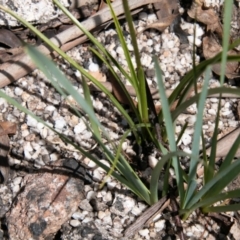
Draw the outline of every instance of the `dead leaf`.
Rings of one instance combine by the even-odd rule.
[[[132,224],[125,230],[124,235],[126,237],[130,237],[140,230],[142,229],[142,228],[148,221],[156,212],[160,212],[164,210],[162,206],[163,206],[167,199],[166,196],[162,198],[158,201],[158,202],[150,207]]]
[[[10,48],[16,48],[22,46],[21,40],[17,37],[16,36],[16,35],[9,30],[4,29],[0,29],[0,43],[5,45],[6,46]]]
[[[112,74],[113,73],[109,72],[109,81],[111,82],[112,86],[112,90],[114,95],[118,101],[124,104],[126,104],[130,106],[131,106],[131,104],[128,99],[119,83]]]
[[[207,31],[216,32],[221,40],[223,32],[222,30],[222,26],[219,19],[217,15],[213,9],[204,9],[203,11],[203,5],[204,1],[202,0],[195,0],[192,5],[192,7],[188,10],[188,14],[191,18],[195,19],[200,22],[206,25],[207,27]]]
[[[22,46],[22,42],[21,41],[14,33],[9,30],[4,29],[0,29],[0,44],[1,48],[0,53],[0,63],[2,63],[8,61],[17,55],[23,52]]]
[[[163,0],[156,3],[154,3],[154,7],[157,12],[156,12],[158,19],[158,21],[148,25],[140,32],[137,34],[141,33],[147,29],[152,28],[162,32],[163,31],[169,26],[170,26],[175,18],[179,15],[178,8],[178,1],[176,0]]]
[[[14,123],[6,121],[2,122],[0,122],[0,126],[3,128],[4,132],[4,134],[15,134],[17,130],[17,125]]]
[[[211,35],[203,38],[203,54],[206,59],[207,59],[211,58],[215,56],[220,52],[222,51],[222,46],[221,46],[213,35]],[[237,62],[228,62],[226,65],[226,71],[225,75],[230,79],[235,78],[239,76],[239,63]],[[212,70],[218,75],[220,75],[221,71],[221,64],[215,64],[212,66]],[[230,50],[228,53],[228,55],[236,55],[239,53],[233,50]]]
[[[103,73],[98,71],[92,72],[94,71],[89,71],[88,73],[100,82],[106,82],[106,75]]]

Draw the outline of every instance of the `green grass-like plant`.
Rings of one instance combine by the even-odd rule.
[[[168,178],[170,165],[174,168],[181,215],[185,220],[195,209],[200,209],[205,213],[210,212],[233,211],[240,209],[240,204],[214,206],[215,203],[240,196],[240,189],[224,193],[224,189],[240,172],[240,159],[234,160],[235,154],[240,144],[240,135],[236,140],[234,144],[226,156],[218,171],[214,173],[220,105],[217,114],[212,142],[212,150],[208,160],[204,146],[200,156],[200,141],[202,137],[203,114],[206,98],[212,94],[220,94],[219,103],[223,93],[233,93],[240,96],[240,90],[223,87],[225,71],[224,67],[228,61],[240,61],[240,56],[227,56],[227,50],[235,45],[229,46],[230,17],[233,1],[225,1],[224,14],[224,26],[223,51],[213,58],[202,62],[184,76],[169,98],[166,96],[162,74],[157,58],[153,57],[162,109],[158,115],[155,111],[141,63],[132,18],[127,1],[123,1],[124,10],[132,41],[137,68],[135,69],[131,59],[131,55],[127,47],[120,24],[112,8],[109,0],[107,0],[121,45],[123,49],[128,66],[128,72],[123,68],[95,37],[82,26],[57,0],[52,0],[90,40],[96,48],[90,48],[107,67],[112,76],[122,90],[137,121],[133,121],[133,119],[117,99],[99,82],[82,67],[56,46],[33,26],[10,10],[2,6],[0,8],[13,16],[45,42],[50,47],[71,64],[72,67],[80,71],[83,76],[97,86],[100,90],[104,92],[111,102],[118,110],[128,123],[128,128],[122,137],[118,146],[109,140],[111,144],[111,150],[105,146],[102,137],[109,139],[108,135],[95,115],[88,87],[83,78],[82,83],[85,96],[81,96],[51,60],[44,56],[33,47],[25,45],[26,52],[30,55],[35,64],[46,76],[59,93],[66,99],[70,94],[81,108],[88,118],[87,128],[91,131],[95,140],[111,166],[106,166],[95,156],[70,141],[67,136],[62,135],[38,117],[1,91],[0,96],[19,109],[47,126],[65,141],[73,146],[107,172],[127,187],[140,198],[150,205],[156,203],[160,197],[169,193]],[[135,137],[136,141],[140,146],[145,140],[152,142],[157,151],[161,152],[162,156],[153,170],[149,186],[145,185],[130,165],[122,151],[121,145],[131,131]],[[180,114],[193,103],[197,103],[198,109],[193,138],[191,154],[184,153],[177,148],[177,143],[179,139],[175,140],[174,123]],[[221,62],[222,66],[220,79],[221,87],[208,90],[208,83],[210,79],[210,65]],[[135,106],[118,72],[113,69],[114,65],[121,74],[135,89],[138,105]],[[202,91],[189,99],[187,99],[188,93],[202,74],[204,74],[204,82]],[[197,165],[203,161],[204,173],[202,188],[198,190],[197,181]],[[160,174],[165,168],[165,180],[161,196],[158,190],[158,182]],[[181,166],[180,161],[181,157],[189,157],[190,167],[187,173]],[[178,103],[174,110],[170,112],[170,108],[177,99]],[[72,106],[76,114],[81,118],[81,114],[78,109]],[[150,113],[154,113],[154,120],[150,117]],[[184,134],[185,126],[180,135]]]

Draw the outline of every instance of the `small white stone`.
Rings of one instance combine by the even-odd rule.
[[[88,68],[90,72],[95,72],[99,71],[99,65],[95,63],[91,62]]]
[[[104,211],[99,211],[98,213],[98,217],[99,219],[103,219],[106,215]]]
[[[91,222],[94,220],[90,217],[87,217],[83,219],[82,223],[86,223]]]
[[[186,59],[185,58],[181,58],[181,61],[180,61],[183,66],[187,65],[186,64]]]
[[[25,137],[29,135],[29,133],[28,129],[26,129],[21,132],[22,133],[22,137]]]
[[[83,132],[85,129],[86,131],[86,126],[84,122],[82,121],[84,120],[80,120],[80,121],[74,128],[74,132],[75,134],[79,134]]]
[[[70,221],[70,225],[73,227],[77,227],[81,225],[81,222],[79,220],[75,219],[71,220]]]
[[[125,151],[126,151],[127,147],[128,147],[128,143],[127,142],[123,142],[122,145],[122,150]]]
[[[38,142],[33,142],[32,140],[31,145],[32,146],[34,150],[38,151],[41,147]]]
[[[208,111],[208,114],[213,115],[215,116],[216,114],[216,110],[214,109],[208,109],[207,113]]]
[[[148,20],[151,21],[157,20],[156,14],[150,13],[152,14],[148,14]]]
[[[119,137],[119,135],[117,133],[110,131],[108,135],[109,138],[112,139],[118,139]]]
[[[103,198],[104,203],[105,202],[109,202],[112,201],[112,193],[108,191],[104,197]]]
[[[231,112],[233,111],[228,110],[227,111],[223,111],[221,112],[221,116],[227,116],[233,113]]]
[[[103,107],[103,105],[101,101],[97,100],[95,101],[93,101],[93,107],[98,111],[100,111]]]
[[[127,212],[131,211],[136,204],[135,200],[129,197],[126,197],[123,202],[124,210],[125,208],[124,212],[129,213]]]
[[[21,183],[22,179],[22,177],[16,177],[13,181],[14,186],[15,185],[19,185]]]
[[[216,98],[210,98],[210,101],[213,103],[217,103],[218,101],[218,99]]]
[[[20,188],[20,186],[19,185],[15,185],[12,187],[12,191],[15,193],[19,192]]]
[[[160,220],[154,223],[156,231],[158,232],[162,231],[165,227],[165,220]]]
[[[153,168],[155,167],[158,162],[158,160],[154,157],[150,155],[148,158],[148,162],[150,167]]]
[[[92,176],[94,181],[98,182],[102,181],[104,176],[100,169],[101,168],[98,168],[93,171],[93,175]]]
[[[191,44],[194,44],[194,42],[196,46],[200,46],[201,44],[201,40],[199,38],[195,38],[195,43],[194,41],[194,37],[192,36],[188,36],[188,39]]]
[[[35,127],[33,128],[37,127],[38,121],[30,116],[28,114],[27,119],[27,125],[31,127]]]
[[[118,46],[116,50],[116,53],[120,55],[122,58],[124,56],[124,52],[122,47],[120,46]]]
[[[127,47],[129,51],[133,51],[134,49],[132,44],[128,43],[127,46]]]
[[[103,225],[107,225],[112,226],[112,220],[111,215],[107,214],[102,220],[104,221],[102,221]]]
[[[21,88],[17,87],[14,89],[14,91],[15,95],[19,96],[22,95],[23,91]]]
[[[142,213],[142,211],[139,207],[135,206],[134,206],[131,212],[133,215],[138,216]]]
[[[8,105],[7,101],[5,99],[1,98],[0,99],[0,105],[4,105],[2,106],[7,107]]]
[[[90,159],[86,157],[86,159],[85,157],[83,161],[85,165],[86,164],[89,168],[95,168],[97,166],[95,162],[94,162]]]
[[[212,103],[211,106],[211,108],[215,110],[217,113],[218,108],[218,104],[216,103]]]
[[[122,230],[122,227],[123,225],[120,218],[118,216],[114,218],[113,221],[113,226],[115,229],[119,229]]]
[[[40,122],[39,123],[38,121],[37,128],[39,131],[44,128],[44,125]]]
[[[32,152],[33,150],[33,149],[30,142],[24,142],[23,147],[24,151]]]
[[[203,124],[202,129],[206,130],[210,128],[209,127],[208,125],[204,125]]]
[[[83,199],[85,200],[82,200],[79,206],[79,208],[86,211],[91,212],[93,209],[88,200],[87,199]]]
[[[184,147],[182,150],[187,153],[190,154],[192,153],[191,149],[188,147]]]
[[[148,55],[143,53],[141,57],[141,62],[143,66],[149,66],[150,65],[152,61],[152,57]]]
[[[231,106],[230,102],[226,102],[224,105],[224,107],[225,109],[229,109]]]
[[[117,184],[115,181],[110,181],[112,182],[107,182],[107,186],[109,190],[111,190],[115,188]]]
[[[228,122],[229,127],[231,127],[236,128],[238,125],[239,124],[238,121],[230,120]]]
[[[83,220],[87,214],[89,212],[82,212],[78,211],[78,212],[73,213],[72,218],[78,220]]]
[[[28,152],[30,151],[24,150],[24,157],[28,160],[30,160],[32,157],[30,153]]]
[[[37,159],[40,153],[40,148],[39,150],[33,153],[32,158],[33,159]]]
[[[179,125],[175,127],[175,131],[176,133],[180,133],[182,129],[183,128]]]
[[[203,29],[197,24],[196,25],[196,37],[201,37],[204,33]]]
[[[189,117],[185,120],[189,123],[188,126],[192,125],[190,126],[194,125],[194,124],[196,121],[196,116],[191,116]]]
[[[65,122],[64,118],[60,117],[62,118],[57,119],[55,122],[55,128],[61,130],[66,126],[66,120]]]
[[[181,139],[184,145],[186,146],[190,144],[192,140],[191,136],[188,134],[184,133]]]
[[[91,190],[91,192],[90,190],[87,194],[86,199],[90,201],[90,200],[95,198],[96,196],[96,192]]]
[[[138,232],[139,234],[147,239],[149,239],[149,230],[147,229],[143,229]]]
[[[41,137],[44,139],[46,139],[48,135],[48,130],[45,126],[40,132]]]
[[[170,48],[170,49],[174,47],[175,46],[175,42],[173,41],[168,41],[167,44],[168,48]]]
[[[50,154],[50,157],[51,161],[56,161],[60,158],[59,157],[57,153],[54,153]]]
[[[148,14],[145,12],[140,12],[138,16],[139,19],[145,21],[148,19]]]
[[[152,46],[153,44],[153,40],[152,39],[148,39],[147,44],[148,46]]]

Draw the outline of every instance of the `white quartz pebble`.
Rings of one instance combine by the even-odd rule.
[[[167,221],[163,220],[160,220],[154,223],[156,231],[158,232],[162,231],[165,227],[165,222]]]
[[[83,132],[85,129],[86,131],[86,126],[84,122],[81,120],[74,128],[74,132],[75,134],[79,134]]]
[[[81,225],[81,222],[79,220],[75,219],[74,219],[70,221],[70,225],[73,227],[77,227]]]
[[[184,133],[181,139],[184,145],[186,146],[190,144],[192,140],[192,137],[188,134]]]
[[[99,71],[99,65],[95,63],[91,62],[88,68],[90,70],[88,71],[95,72]]]

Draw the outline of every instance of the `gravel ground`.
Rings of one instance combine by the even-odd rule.
[[[9,157],[11,168],[11,177],[6,185],[0,185],[0,216],[2,220],[2,227],[0,231],[0,239],[107,239],[178,239],[176,224],[168,211],[158,214],[150,225],[146,226],[131,238],[123,238],[123,230],[136,220],[146,209],[147,205],[136,198],[133,194],[114,179],[109,178],[105,187],[99,191],[99,186],[105,175],[104,171],[99,168],[91,161],[64,143],[51,131],[33,119],[11,106],[4,100],[0,98],[0,120],[5,120],[17,123],[18,127],[17,133],[10,137],[11,143],[11,150]],[[3,91],[42,118],[59,131],[69,136],[72,140],[89,151],[96,146],[83,122],[84,118],[78,118],[69,111],[61,96],[51,87],[47,79],[36,69],[29,75],[4,88]],[[188,33],[189,46],[181,46],[178,37],[167,29],[161,34],[154,30],[148,30],[143,33],[139,34],[138,41],[142,64],[146,72],[147,80],[150,86],[156,87],[156,80],[153,67],[152,56],[157,54],[164,74],[165,85],[167,89],[174,89],[178,84],[182,76],[192,68],[192,49],[194,24],[182,19],[182,29]],[[226,223],[222,227],[218,218],[204,216],[194,212],[186,222],[182,222],[184,232],[188,239],[237,239],[235,234],[238,229],[234,223],[233,213],[225,216]],[[111,138],[117,141],[125,129],[125,122],[102,93],[93,93],[93,100],[94,107],[101,121],[106,127]],[[70,174],[74,166],[81,164],[77,174],[83,178],[66,184],[68,189],[75,189],[61,197],[61,201],[46,216],[46,207],[43,203],[52,201],[54,193],[53,189],[60,189],[55,186],[51,186],[51,182],[64,183],[59,187],[64,187],[65,178],[58,179],[60,172],[52,172],[53,167],[60,166],[65,166],[66,161],[70,163]],[[176,135],[180,133],[185,122],[190,123],[179,144],[179,148],[190,153],[196,110],[196,105],[192,105],[178,119],[176,125]],[[219,126],[222,136],[239,126],[234,109],[238,103],[238,99],[222,99],[221,116]],[[82,44],[67,53],[92,73],[104,72],[104,68],[88,50],[89,44]],[[114,28],[110,27],[96,36],[125,68],[128,68]],[[209,97],[206,102],[203,130],[206,142],[210,143],[213,132],[218,99]],[[150,9],[139,13],[134,22],[137,32],[147,25],[157,20],[156,16]],[[59,59],[61,69],[67,73],[75,87],[82,93],[82,88],[79,82],[79,73],[70,68],[68,64]],[[147,177],[158,160],[155,152],[151,155],[146,157],[148,164],[143,172]],[[201,38],[204,33],[204,27],[196,23],[196,45],[201,47]],[[123,150],[130,156],[136,155],[131,142],[127,140],[123,145]],[[217,77],[211,76],[210,87],[220,86]],[[133,50],[128,32],[124,32],[129,51]],[[41,191],[41,197],[37,198],[38,192],[30,196],[32,183],[34,189]],[[220,1],[205,1],[218,9]],[[196,53],[196,63],[200,62],[201,52]],[[76,198],[74,191],[78,193],[78,201],[71,201]],[[10,237],[6,234],[8,225]],[[25,232],[24,222],[28,226]],[[50,214],[56,215],[52,220]],[[102,159],[103,163],[107,164],[106,160]],[[57,234],[54,238],[54,228]],[[124,22],[123,29],[127,29]],[[47,194],[51,196],[49,201]],[[237,230],[233,230],[233,225]]]

